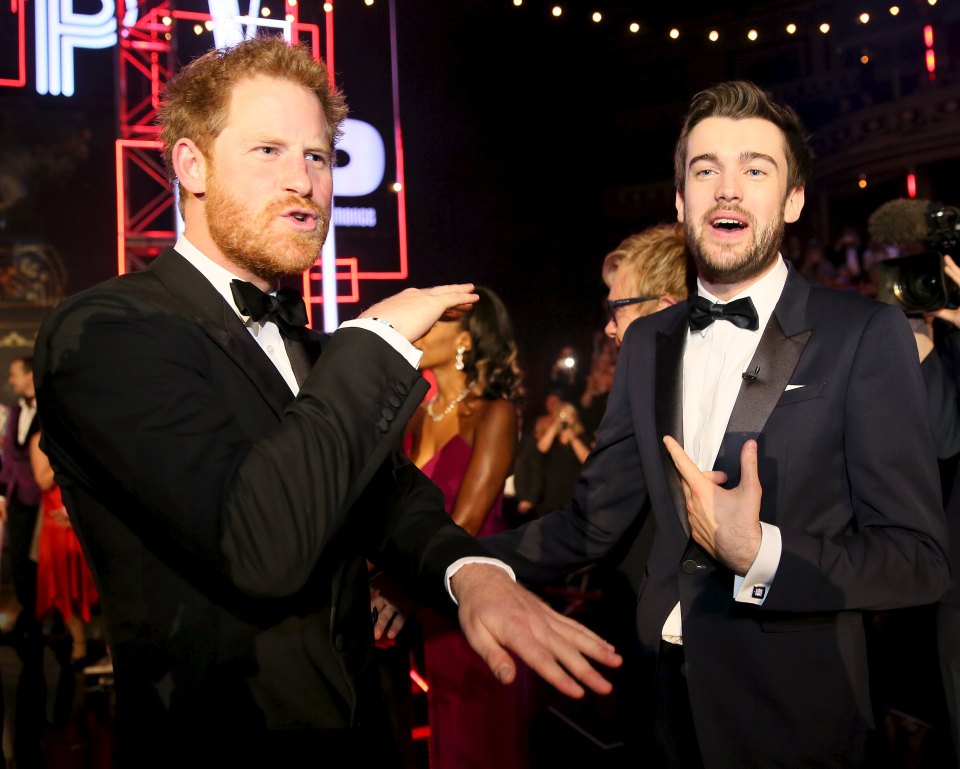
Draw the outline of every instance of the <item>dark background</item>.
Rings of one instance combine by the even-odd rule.
[[[764,2],[719,9],[680,0],[658,5],[607,0],[566,2],[560,19],[550,16],[551,3],[527,0],[518,8],[509,0],[396,0],[401,111],[405,147],[411,286],[469,280],[493,287],[509,306],[534,391],[561,346],[571,340],[587,356],[592,336],[604,321],[599,271],[603,256],[628,234],[673,218],[672,148],[686,104],[696,91],[722,79],[749,77],[797,108],[812,133],[818,157],[802,220],[787,233],[832,245],[845,225],[857,228],[866,241],[866,217],[884,201],[903,195],[906,172],[917,172],[922,196],[960,205],[960,89],[956,51],[960,51],[960,3],[903,0],[899,17],[889,15],[889,2]],[[0,89],[0,170],[20,178],[26,196],[0,216],[0,241],[44,241],[57,249],[69,294],[115,274],[115,207],[113,141],[116,136],[114,86],[116,58],[109,50],[78,52],[78,94],[70,99],[35,94],[31,45],[27,89]],[[337,50],[372,44],[363,34],[363,12],[385,13],[387,0],[368,10],[361,0],[337,0]],[[923,64],[923,24],[935,25],[938,78],[930,82]],[[398,284],[363,283],[362,306]],[[323,21],[320,2],[301,3],[301,21]],[[95,10],[94,0],[77,0],[77,10]],[[815,30],[822,19],[832,24],[829,36]],[[757,43],[745,39],[751,25],[761,33]],[[357,311],[358,305],[340,305],[341,318]],[[14,307],[0,308],[0,331]],[[862,9],[872,13],[869,25],[855,20]],[[28,40],[32,40],[33,6],[28,4]],[[790,20],[801,28],[793,37],[783,31]],[[718,44],[706,40],[709,28],[721,32]],[[673,24],[682,30],[678,41],[666,36]],[[600,25],[589,20],[596,8],[605,14]],[[642,25],[637,35],[626,31],[631,19]],[[860,172],[869,180],[866,190],[856,187]],[[0,45],[11,45],[6,27]]]

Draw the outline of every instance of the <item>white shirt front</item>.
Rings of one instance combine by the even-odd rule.
[[[683,357],[682,372],[684,450],[702,471],[707,471],[713,468],[746,372],[755,354],[762,335],[784,288],[789,269],[779,257],[773,267],[759,280],[744,291],[724,302],[709,293],[698,278],[698,294],[713,303],[725,303],[749,296],[757,311],[759,323],[757,330],[742,329],[727,321],[716,321],[700,331],[689,330]],[[735,576],[734,599],[740,602],[762,604],[775,576],[782,549],[779,528],[761,522],[762,537],[760,550],[747,574]],[[677,603],[664,625],[663,639],[673,643],[680,643],[682,636],[680,607]]]
[[[200,271],[234,311],[286,382],[295,395],[299,393],[299,385],[294,374],[279,328],[271,321],[261,324],[242,314],[237,307],[232,293],[231,282],[241,278],[210,259],[192,244],[185,236],[181,235],[176,243],[175,250]],[[408,361],[416,369],[422,354],[407,339],[390,327],[371,319],[357,319],[343,322],[339,328],[352,327],[363,328],[380,336]]]

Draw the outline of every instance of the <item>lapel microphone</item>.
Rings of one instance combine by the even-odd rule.
[[[749,384],[757,381],[760,369],[758,365],[752,372],[748,369],[741,374],[743,381]]]

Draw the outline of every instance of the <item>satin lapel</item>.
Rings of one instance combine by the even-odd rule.
[[[685,314],[681,314],[675,327],[671,330],[657,333],[656,342],[655,383],[656,438],[658,442],[665,475],[677,515],[684,532],[689,536],[689,523],[679,476],[673,462],[662,443],[662,437],[668,434],[683,444],[682,391],[682,361],[688,330]]]
[[[230,357],[250,380],[279,417],[294,396],[286,382],[267,357],[236,314],[200,272],[172,248],[166,248],[148,269],[162,282],[178,305],[180,314],[197,323],[204,333]]]
[[[769,417],[788,385],[805,346],[812,332],[803,328],[806,302],[809,292],[809,287],[792,269],[781,298],[763,333],[756,352],[748,370],[758,372],[754,382],[743,382],[726,430],[714,468],[728,473],[727,487],[733,487],[739,483],[740,467],[739,455],[744,442],[751,438],[759,438]]]

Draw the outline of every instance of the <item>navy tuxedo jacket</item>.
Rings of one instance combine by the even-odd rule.
[[[855,765],[863,753],[866,729],[872,724],[861,611],[934,602],[948,586],[943,511],[915,344],[902,314],[891,306],[809,285],[791,269],[784,291],[764,332],[749,370],[760,369],[756,382],[742,384],[716,464],[738,483],[740,449],[747,438],[758,438],[763,520],[781,528],[783,550],[776,577],[762,606],[733,601],[734,574],[692,544],[679,478],[660,438],[667,433],[682,441],[682,357],[687,334],[686,303],[634,322],[624,338],[608,408],[570,506],[519,529],[484,541],[490,549],[513,565],[521,579],[537,582],[609,553],[640,516],[653,515],[656,529],[637,606],[638,631],[645,654],[655,657],[664,621],[678,600],[681,604],[686,671],[697,736],[706,767]]]
[[[365,720],[364,688],[372,643],[366,557],[423,586],[443,601],[443,571],[455,558],[482,553],[475,541],[449,520],[436,487],[394,451],[405,424],[427,390],[419,373],[375,334],[350,328],[327,338],[306,331],[303,340],[312,358],[322,352],[296,398],[230,307],[186,260],[169,248],[147,270],[118,278],[64,302],[43,326],[36,350],[37,385],[45,444],[98,585],[115,666],[121,759],[130,766],[201,764],[215,754],[218,765],[280,762],[306,748],[330,757],[330,745],[345,745]]]

